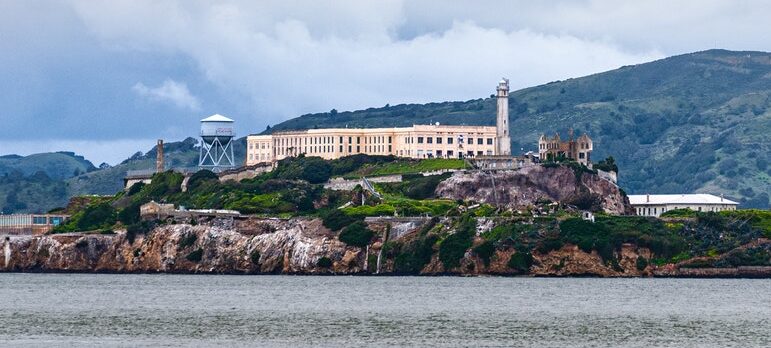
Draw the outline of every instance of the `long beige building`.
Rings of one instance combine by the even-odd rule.
[[[343,128],[315,129],[277,132],[270,135],[251,135],[247,137],[247,152],[246,165],[271,162],[298,155],[315,156],[327,159],[333,159],[356,154],[379,155],[389,155],[412,158],[461,158],[485,156],[511,156],[508,117],[508,80],[502,79],[496,88],[498,109],[496,126],[466,126],[433,124],[434,125],[414,125],[410,127],[386,128]]]
[[[329,159],[334,159],[355,154],[386,155],[415,158],[458,158],[495,155],[496,127],[487,126],[415,125],[411,127],[389,128],[358,128],[354,129],[340,128],[280,132],[269,135],[253,135],[247,137],[247,155],[246,164],[250,165],[265,162],[271,162],[302,154]]]

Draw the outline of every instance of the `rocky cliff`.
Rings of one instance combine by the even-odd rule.
[[[0,266],[0,271],[21,272],[187,273],[278,274],[377,274],[377,258],[384,244],[378,235],[368,247],[362,248],[348,246],[343,243],[317,219],[263,219],[250,221],[251,227],[240,224],[234,229],[209,226],[194,226],[182,224],[160,226],[144,235],[138,235],[132,238],[124,231],[112,235],[90,234],[70,234],[16,237],[3,241],[4,259]],[[509,260],[517,251],[512,248],[496,248],[487,263],[473,250],[485,241],[477,235],[456,268],[445,269],[435,246],[428,262],[418,273],[425,275],[484,275],[579,276],[619,277],[654,276],[677,277],[771,277],[771,267],[695,268],[688,262],[659,266],[647,265],[640,267],[638,258],[650,259],[654,257],[650,250],[627,243],[613,253],[615,262],[604,261],[595,251],[586,252],[574,245],[568,244],[544,254],[532,249],[532,266],[525,270],[512,269]],[[396,274],[394,259],[383,257],[379,274]],[[421,225],[416,225],[414,229],[406,232],[398,239],[410,239],[420,234]],[[761,239],[752,244],[756,246],[771,246],[771,240]],[[372,228],[377,229],[378,222],[373,222]]]
[[[441,198],[472,200],[510,209],[525,209],[547,200],[575,205],[587,210],[602,210],[610,214],[625,215],[635,213],[627,198],[615,184],[593,173],[577,170],[567,166],[544,167],[539,165],[526,167],[515,171],[482,171],[458,172],[437,186],[436,193]]]
[[[260,222],[264,233],[244,229],[241,233],[237,230],[206,226],[194,226],[182,224],[160,226],[144,235],[137,235],[132,242],[125,231],[112,235],[86,234],[72,234],[19,237],[6,241],[10,246],[10,257],[3,270],[10,271],[115,272],[221,273],[301,273],[305,274],[328,273],[361,273],[365,251],[360,248],[348,247],[322,226],[320,220],[293,219],[289,220],[267,219]],[[318,266],[321,257],[326,257],[333,261],[332,265],[325,267]]]

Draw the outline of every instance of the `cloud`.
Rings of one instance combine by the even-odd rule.
[[[771,42],[765,36],[771,26],[765,15],[771,11],[771,1],[678,1],[558,0],[546,2],[480,0],[466,1],[228,1],[70,0],[52,3],[32,0],[9,3],[0,14],[0,41],[0,65],[0,116],[3,122],[0,137],[5,140],[33,137],[48,139],[183,138],[197,133],[198,119],[216,112],[235,118],[240,134],[250,133],[304,113],[368,108],[391,104],[473,99],[490,95],[501,76],[509,77],[514,88],[524,88],[553,81],[586,75],[677,54],[718,47],[732,49],[771,50]],[[136,96],[153,102],[136,103]]]
[[[160,86],[153,88],[148,87],[140,82],[136,83],[132,88],[132,90],[142,97],[157,101],[167,101],[172,103],[178,107],[188,109],[194,111],[201,111],[200,101],[190,93],[185,83],[180,83],[170,79],[166,79]]]
[[[195,61],[202,74],[225,94],[244,95],[253,111],[246,115],[230,115],[251,131],[309,112],[358,109],[391,104],[473,99],[490,95],[501,76],[509,77],[516,89],[551,81],[589,74],[663,57],[662,53],[654,49],[630,52],[605,40],[568,34],[536,32],[527,28],[502,28],[477,23],[475,19],[452,15],[449,26],[415,31],[411,37],[401,37],[397,31],[413,24],[404,22],[412,16],[412,9],[397,1],[376,3],[305,3],[301,6],[290,6],[277,3],[221,2],[214,5],[184,5],[179,2],[120,2],[101,6],[92,2],[76,3],[76,8],[87,27],[105,42],[127,49],[181,52]],[[143,26],[135,26],[134,18],[143,18]]]

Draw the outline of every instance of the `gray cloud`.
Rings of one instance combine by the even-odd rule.
[[[180,108],[184,108],[194,111],[201,111],[200,101],[190,93],[186,84],[175,81],[167,78],[160,86],[152,88],[146,86],[140,82],[136,83],[131,89],[139,95],[154,101],[165,101],[170,102]]]
[[[51,130],[35,133],[42,137],[78,140],[177,138],[196,134],[197,119],[218,111],[236,119],[241,134],[259,131],[271,124],[309,112],[358,109],[389,104],[473,99],[489,95],[500,76],[509,77],[515,89],[590,74],[672,55],[718,47],[739,50],[771,50],[771,42],[764,37],[771,27],[766,15],[771,12],[771,1],[622,1],[600,0],[576,1],[355,1],[71,1],[51,4],[44,1],[13,2],[0,5],[0,34],[0,48],[13,54],[0,60],[0,106],[12,114],[0,114],[11,128],[0,133],[6,140],[30,132],[32,121],[49,125]],[[137,94],[161,102],[135,103]],[[72,125],[91,124],[91,132],[82,132]],[[164,81],[159,87],[135,82]]]

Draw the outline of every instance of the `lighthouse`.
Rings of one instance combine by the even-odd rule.
[[[509,134],[509,115],[508,111],[509,81],[507,78],[502,78],[497,87],[497,103],[496,138],[495,155],[502,156],[511,156],[511,142]]]

